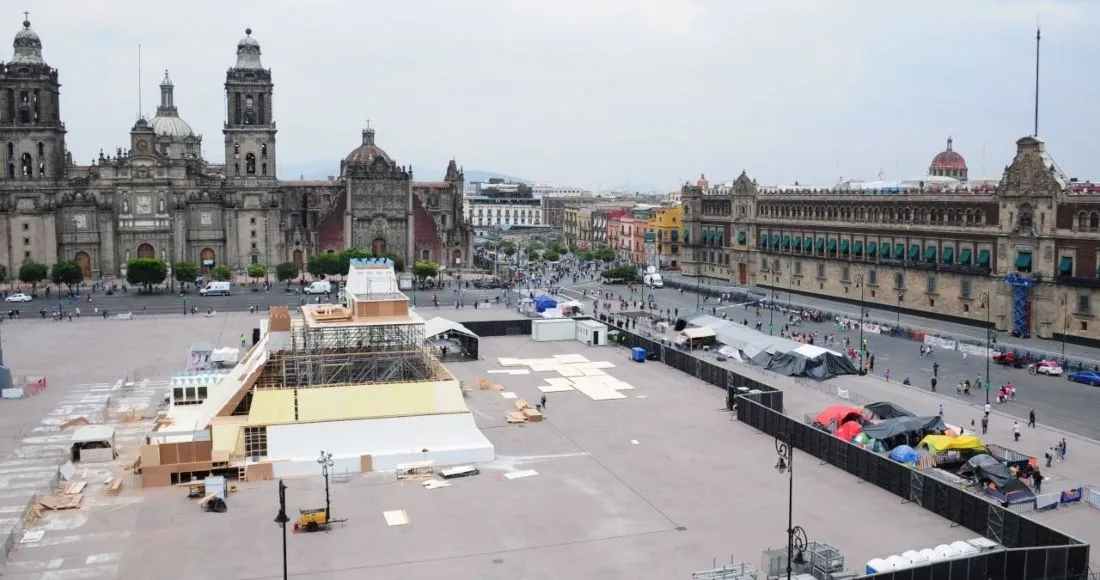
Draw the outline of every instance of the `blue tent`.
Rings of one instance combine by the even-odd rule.
[[[537,296],[534,300],[537,312],[542,312],[557,307],[558,303],[548,295],[544,294]]]
[[[900,463],[913,463],[917,461],[919,457],[918,452],[908,445],[901,445],[890,451],[889,458]]]

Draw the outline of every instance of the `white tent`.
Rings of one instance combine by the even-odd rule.
[[[454,354],[476,359],[479,351],[479,339],[478,335],[462,324],[442,317],[436,317],[425,321],[425,338],[428,343],[439,349],[441,358],[448,358],[449,355]]]

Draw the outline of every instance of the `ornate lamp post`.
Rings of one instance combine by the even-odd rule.
[[[1061,300],[1061,304],[1063,307],[1063,330],[1061,344],[1061,355],[1063,359],[1063,365],[1065,360],[1066,334],[1067,336],[1070,320],[1068,313],[1068,297],[1066,293],[1063,293]]]
[[[859,307],[860,311],[859,328],[860,331],[858,347],[859,353],[859,374],[864,374],[864,334],[863,329],[865,313],[865,292],[864,275],[861,273],[857,273],[855,279],[856,284],[860,289],[860,300]]]
[[[793,571],[793,563],[804,563],[803,554],[807,546],[807,536],[805,530],[799,526],[793,526],[793,465],[794,449],[787,434],[783,438],[776,436],[775,447],[778,455],[778,459],[775,468],[781,475],[787,473],[789,482],[788,501],[788,525],[787,529],[788,541],[788,554],[786,570],[786,579],[791,580]]]
[[[282,529],[282,551],[283,579],[287,580],[288,576],[287,559],[287,524],[290,520],[286,512],[286,486],[280,478],[278,486],[279,498],[279,510],[274,520]]]
[[[989,405],[990,377],[990,363],[992,356],[992,349],[991,345],[996,342],[996,335],[991,325],[991,309],[990,294],[987,292],[981,292],[981,306],[986,310],[986,320],[987,324],[986,331],[986,368],[984,385],[985,395],[985,403]]]

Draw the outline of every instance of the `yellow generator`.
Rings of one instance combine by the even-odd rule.
[[[326,508],[317,509],[300,510],[300,515],[298,520],[294,526],[294,531],[297,532],[301,531],[312,532],[329,529],[329,522]]]

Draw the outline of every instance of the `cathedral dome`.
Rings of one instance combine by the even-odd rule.
[[[946,149],[935,156],[930,165],[930,174],[939,175],[939,172],[953,170],[964,171],[968,169],[964,158],[958,153],[953,150],[953,139],[949,137],[947,141]]]
[[[178,116],[158,116],[152,119],[152,126],[156,136],[163,137],[183,138],[194,136],[191,126]]]
[[[382,159],[389,164],[393,164],[392,160],[386,152],[376,145],[374,140],[375,130],[368,128],[363,131],[362,136],[363,138],[362,145],[351,152],[345,159],[345,164],[349,166],[369,166],[377,159]]]
[[[260,61],[261,50],[259,42],[251,36],[252,28],[247,28],[245,32],[246,36],[239,41],[237,47],[237,59],[236,68],[247,69],[262,69],[261,59]]]
[[[42,45],[40,37],[31,29],[29,20],[23,20],[23,29],[16,34],[13,44],[14,48],[14,55],[11,63],[28,64],[44,64],[41,53]]]

